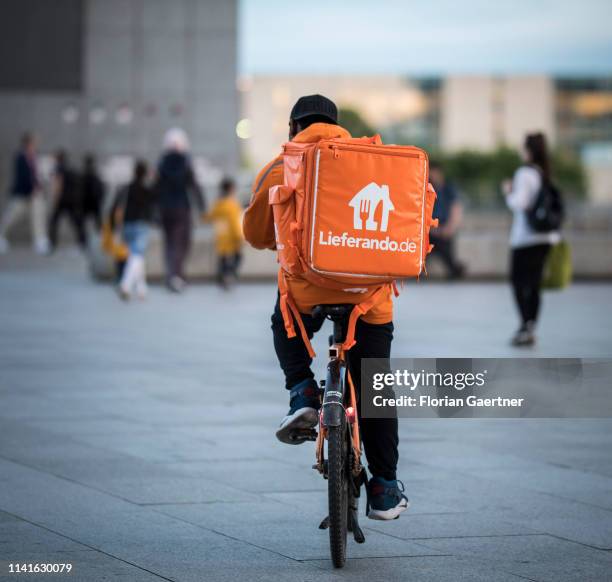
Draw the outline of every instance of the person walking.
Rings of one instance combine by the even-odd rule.
[[[0,254],[8,252],[10,246],[7,236],[12,226],[29,210],[30,218],[32,243],[35,251],[40,254],[47,254],[49,250],[49,243],[46,230],[46,207],[43,193],[37,171],[37,139],[32,133],[27,133],[22,137],[20,150],[15,156],[13,170],[13,181],[8,204],[0,220]]]
[[[430,162],[430,180],[436,192],[437,196],[433,211],[433,218],[437,218],[440,226],[430,231],[430,241],[434,246],[431,256],[440,258],[447,270],[447,277],[452,280],[462,278],[465,270],[464,265],[458,261],[455,255],[455,238],[457,231],[461,224],[463,213],[461,204],[454,184],[447,179],[441,165],[435,162]]]
[[[191,213],[192,205],[196,204],[201,215],[205,211],[206,205],[204,195],[196,180],[189,155],[189,141],[187,135],[182,129],[174,128],[167,132],[164,139],[164,152],[158,164],[155,189],[157,194],[161,217],[161,223],[164,236],[166,265],[166,282],[169,289],[179,294],[185,287],[185,262],[190,251],[192,223]]]
[[[517,169],[512,180],[506,180],[502,185],[508,208],[514,213],[510,237],[511,257],[510,278],[521,321],[520,326],[510,342],[515,346],[531,346],[536,342],[535,330],[541,304],[540,289],[545,262],[551,246],[558,243],[561,238],[559,231],[535,232],[529,224],[527,212],[534,204],[542,187],[551,182],[551,171],[548,150],[545,136],[541,132],[526,135],[523,154],[525,163]]]
[[[83,165],[83,172],[81,178],[81,193],[83,217],[85,224],[92,220],[97,231],[100,231],[102,224],[102,207],[105,191],[105,186],[97,170],[95,157],[91,154],[87,154],[84,158]]]
[[[138,298],[143,299],[147,296],[146,269],[145,257],[149,238],[149,226],[154,214],[156,202],[153,189],[147,185],[148,167],[145,161],[137,161],[134,168],[134,173],[132,181],[118,193],[111,210],[111,217],[122,213],[122,238],[128,249],[129,253],[121,275],[118,287],[119,296],[125,300],[129,300],[135,293]]]
[[[242,209],[236,197],[236,189],[235,182],[230,178],[224,178],[220,185],[219,197],[209,213],[205,215],[205,220],[214,222],[215,229],[215,240],[217,256],[217,281],[224,289],[228,289],[231,283],[237,279],[239,266],[242,258],[241,253],[243,238],[241,224]]]
[[[63,216],[67,215],[73,228],[78,244],[84,249],[86,245],[86,238],[83,219],[80,182],[78,174],[70,166],[67,154],[63,149],[56,153],[56,166],[53,178],[52,196],[54,201],[54,205],[49,224],[49,237],[52,251],[57,248],[58,240],[58,229],[60,220]]]

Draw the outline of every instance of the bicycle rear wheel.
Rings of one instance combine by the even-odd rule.
[[[328,490],[330,547],[332,560],[334,567],[339,568],[344,566],[346,558],[347,532],[348,520],[349,487],[350,471],[348,467],[348,447],[346,421],[343,417],[340,426],[328,427]]]

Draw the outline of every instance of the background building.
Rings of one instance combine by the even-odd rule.
[[[140,156],[153,160],[158,156],[164,131],[173,126],[181,126],[188,130],[200,171],[217,168],[227,171],[235,170],[238,159],[234,128],[237,116],[236,73],[237,0],[56,0],[52,2],[23,0],[4,4],[0,26],[0,190],[6,191],[11,157],[24,130],[32,130],[41,137],[41,152],[48,153],[61,146],[77,156],[86,151],[93,151],[105,162]],[[124,163],[110,163],[111,167],[129,167]]]
[[[240,81],[243,114],[250,122],[250,137],[244,144],[245,159],[256,167],[261,166],[278,152],[279,144],[286,139],[288,114],[292,105],[300,95],[317,92],[330,96],[341,106],[355,109],[390,142],[413,143],[430,149],[451,152],[467,150],[489,151],[505,145],[519,150],[527,132],[544,131],[554,147],[581,159],[587,171],[590,200],[596,202],[612,202],[612,77],[574,79],[556,78],[542,75],[497,77],[489,76],[450,76],[443,78],[407,78],[397,75],[336,77],[328,76],[253,76]]]

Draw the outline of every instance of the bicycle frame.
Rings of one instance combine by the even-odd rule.
[[[329,358],[326,381],[322,383],[322,404],[319,415],[319,429],[316,438],[316,464],[312,467],[319,471],[328,482],[328,492],[329,514],[320,524],[319,529],[329,529],[331,557],[335,568],[339,568],[344,565],[346,558],[346,540],[348,531],[352,532],[354,540],[358,543],[364,543],[365,537],[359,525],[358,514],[358,501],[361,485],[367,482],[366,472],[361,463],[361,445],[357,404],[357,396],[343,345],[345,341],[348,315],[354,307],[348,305],[317,306],[313,312],[332,320],[334,325],[333,333],[330,337]],[[325,459],[325,443],[326,439],[329,459]]]
[[[355,388],[349,371],[345,353],[342,347],[341,330],[337,328],[341,323],[334,320],[334,341],[329,349],[330,360],[327,367],[327,376],[319,420],[319,429],[316,442],[317,469],[324,475],[324,442],[327,437],[327,427],[340,426],[344,415],[351,435],[353,458],[352,472],[355,477],[362,472],[361,457],[361,445]]]

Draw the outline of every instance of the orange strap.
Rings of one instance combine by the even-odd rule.
[[[367,300],[354,306],[351,312],[349,319],[345,341],[342,346],[345,351],[349,350],[356,344],[355,337],[356,325],[358,318],[370,311],[380,300],[383,294],[393,291],[390,284],[386,284],[377,289]]]
[[[278,283],[280,299],[280,308],[288,338],[294,338],[296,335],[293,319],[297,321],[301,336],[305,346],[311,358],[316,356],[305,328],[303,322],[301,315],[293,299],[289,293],[283,270],[279,268],[278,277]],[[397,297],[399,293],[394,282],[380,287],[365,301],[354,306],[349,317],[346,338],[342,346],[345,351],[350,350],[355,344],[355,333],[357,320],[368,312],[379,303],[385,293],[393,292]]]
[[[283,270],[279,268],[278,277],[278,283],[280,299],[279,304],[288,339],[296,336],[295,328],[293,322],[293,317],[297,321],[301,336],[311,359],[316,356],[307,333],[300,313],[293,299],[289,293],[288,287],[284,275]]]

